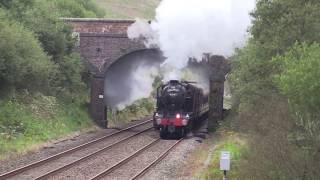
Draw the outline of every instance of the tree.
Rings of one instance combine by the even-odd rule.
[[[0,11],[0,80],[3,87],[10,86],[14,86],[19,89],[23,88],[30,89],[35,89],[40,87],[41,89],[46,90],[48,89],[53,76],[55,76],[57,70],[57,66],[52,63],[43,51],[37,40],[32,32],[26,29],[17,22],[8,20],[4,12]]]
[[[296,41],[301,42],[311,43],[320,41],[320,34],[318,33],[320,30],[320,1],[314,0],[306,0],[302,1],[296,0],[258,0],[257,3],[256,10],[251,14],[253,18],[253,25],[250,31],[255,42],[259,43],[262,49],[267,52],[269,56],[273,56],[277,54],[282,54],[296,42]]]
[[[233,57],[233,70],[231,74],[235,106],[233,106],[238,115],[234,123],[239,130],[250,135],[250,154],[246,154],[246,160],[252,163],[252,165],[244,163],[242,170],[245,178],[262,179],[317,179],[320,175],[316,169],[320,169],[319,158],[319,113],[317,113],[319,97],[318,90],[319,45],[314,43],[320,43],[320,1],[314,0],[258,0],[254,12],[252,12],[253,22],[250,32],[252,36],[244,48],[238,50]]]

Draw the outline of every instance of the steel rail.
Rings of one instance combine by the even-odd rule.
[[[110,149],[116,145],[117,145],[124,142],[125,141],[130,139],[145,132],[151,130],[149,129],[153,129],[153,127],[150,127],[144,130],[127,137],[120,140],[114,143],[96,151],[80,158],[72,162],[58,168],[48,172],[47,173],[36,178],[34,179],[37,180],[46,179],[51,176],[61,171],[66,170],[72,167],[81,162],[99,154],[109,149]]]
[[[6,173],[0,175],[0,180],[9,178],[11,177],[19,174],[30,169],[37,167],[46,163],[57,159],[67,154],[72,153],[81,149],[87,147],[91,145],[102,141],[108,138],[121,133],[127,131],[136,127],[141,126],[148,123],[152,121],[153,120],[148,120],[140,123],[121,130],[107,135],[89,142],[83,144],[56,154],[49,157],[35,162],[24,166]]]
[[[179,140],[163,153],[155,160],[142,170],[134,176],[131,178],[129,179],[131,180],[135,180],[143,175],[155,165],[157,164],[167,156],[172,149],[173,151],[173,148],[177,146],[181,141],[182,143],[183,138]]]
[[[104,177],[108,174],[110,174],[110,173],[124,164],[128,162],[135,157],[136,157],[141,154],[141,153],[155,144],[160,141],[160,138],[159,138],[155,140],[146,145],[135,152],[129,156],[123,159],[119,162],[110,167],[97,175],[92,178],[89,179],[92,180],[96,180],[100,179]]]

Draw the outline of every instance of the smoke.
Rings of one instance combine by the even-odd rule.
[[[148,22],[148,21],[142,19],[136,18],[134,23],[128,28],[127,33],[127,34],[130,39],[137,40],[137,41],[142,40],[146,47],[149,48],[157,47],[158,42],[157,41],[156,32],[153,30]]]
[[[204,93],[205,94],[209,94],[209,76],[207,72],[202,68],[195,68],[191,67],[187,66],[189,67],[183,69],[183,70],[179,72],[181,72],[180,76],[182,80],[190,81],[195,83],[194,85],[202,89]]]
[[[144,98],[148,98],[153,90],[152,84],[153,84],[155,78],[159,73],[159,69],[154,66],[148,66],[140,65],[132,74],[131,85],[131,90],[129,91],[130,95],[129,98],[124,101],[123,101],[116,105],[117,109],[121,110],[125,108],[126,106],[130,105],[136,101],[136,100]]]
[[[105,97],[106,105],[111,108],[115,108],[121,110],[127,106],[132,104],[137,100],[143,98],[149,98],[153,89],[152,85],[156,76],[159,74],[160,65],[163,61],[163,58],[160,52],[155,50],[146,50],[144,51],[140,51],[136,53],[130,54],[120,59],[114,64],[110,67],[106,73],[105,84]]]
[[[180,69],[186,66],[189,58],[192,57],[201,60],[204,52],[219,55],[228,56],[232,55],[234,48],[242,45],[246,38],[246,31],[250,23],[249,11],[252,10],[255,4],[255,0],[245,0],[247,1],[232,0],[163,0],[156,10],[156,18],[151,25],[151,29],[158,34],[152,37],[158,37],[158,45],[163,52],[165,57],[167,57],[165,64]]]
[[[201,60],[204,53],[209,53],[217,55],[231,56],[235,48],[240,46],[246,41],[246,31],[251,22],[249,14],[255,6],[255,0],[245,0],[247,1],[232,0],[162,0],[156,11],[156,18],[149,27],[148,21],[138,20],[129,28],[128,33],[129,37],[134,39],[143,37],[146,45],[158,46],[163,52],[166,59],[165,64],[175,68],[180,69],[186,66],[189,58],[194,58]]]
[[[247,0],[243,1],[235,0],[162,0],[156,11],[156,15],[155,20],[150,23],[148,21],[137,19],[135,23],[130,26],[127,33],[129,38],[138,41],[143,41],[146,46],[150,48],[158,47],[162,52],[165,59],[161,66],[161,71],[153,66],[142,64],[138,65],[126,75],[116,75],[112,78],[112,82],[105,81],[111,84],[116,80],[123,78],[122,84],[113,85],[107,89],[107,101],[111,107],[115,107],[122,108],[138,99],[150,96],[153,81],[156,75],[160,73],[164,76],[164,81],[173,79],[180,80],[196,81],[198,86],[203,88],[205,92],[209,90],[209,81],[208,72],[196,68],[186,68],[190,57],[201,61],[204,53],[208,53],[216,55],[231,56],[235,48],[243,45],[247,37],[247,30],[251,22],[249,12],[252,11],[255,5],[255,0]],[[117,97],[120,92],[121,96]],[[125,63],[123,67],[127,67]]]

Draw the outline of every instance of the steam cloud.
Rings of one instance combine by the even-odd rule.
[[[163,60],[162,54],[156,50],[144,50],[146,51],[141,51],[123,57],[110,67],[106,73],[104,93],[107,107],[114,108],[121,110],[134,102],[139,99],[149,97],[153,89],[152,85],[155,78],[155,76],[159,74],[159,70],[160,64]]]
[[[130,38],[139,38],[144,37],[145,44],[148,46],[158,46],[162,51],[166,58],[164,65],[174,67],[169,69],[174,69],[178,71],[187,65],[189,58],[192,57],[201,60],[204,53],[209,53],[217,55],[229,56],[233,54],[234,48],[241,46],[246,41],[246,31],[251,22],[249,12],[252,11],[255,5],[255,0],[247,0],[245,1],[233,0],[162,0],[159,6],[156,10],[156,18],[149,27],[147,22],[142,20],[137,20],[135,24],[127,31]],[[175,71],[170,71],[165,79],[179,78]]]
[[[121,110],[125,108],[128,105],[130,105],[136,101],[136,100],[149,97],[153,89],[152,85],[155,77],[159,74],[159,69],[155,67],[145,66],[143,65],[138,67],[132,75],[132,79],[131,84],[134,86],[131,86],[131,90],[129,98],[128,98],[124,101],[123,101],[118,104],[117,105],[117,109]]]
[[[128,29],[128,38],[142,40],[147,47],[158,47],[162,51],[165,58],[161,71],[164,76],[164,80],[177,79],[185,79],[197,81],[199,86],[203,87],[205,91],[208,90],[208,80],[204,72],[191,70],[182,71],[187,65],[190,58],[201,60],[204,53],[209,53],[217,55],[231,56],[235,48],[240,46],[245,42],[247,34],[246,31],[251,22],[249,12],[252,11],[255,5],[255,0],[247,0],[243,1],[237,0],[162,0],[156,11],[156,18],[150,25],[147,21],[137,19],[135,23]],[[149,96],[151,91],[151,85],[155,74],[161,72],[148,66],[140,66],[132,75],[132,88],[129,98],[118,103],[118,107],[122,107],[140,98]],[[141,84],[145,85],[147,83],[151,84],[146,88],[139,88]]]

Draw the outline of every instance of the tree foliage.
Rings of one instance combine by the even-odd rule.
[[[277,83],[281,89],[281,90],[289,99],[291,103],[300,106],[299,109],[305,108],[311,112],[317,112],[320,106],[320,72],[318,68],[320,67],[320,44],[315,43],[310,45],[303,43],[302,45],[296,44],[283,56],[276,57],[274,60],[280,63],[282,71],[276,78]]]
[[[278,54],[282,54],[297,41],[301,43],[302,42],[311,43],[320,41],[320,34],[318,33],[320,30],[320,2],[316,0],[306,0],[302,1],[296,0],[257,0],[256,10],[252,13],[253,21],[253,25],[250,31],[253,37],[253,40],[260,45],[269,57]]]
[[[34,90],[38,88],[44,90],[48,90],[50,83],[52,79],[56,74],[58,69],[56,65],[47,57],[39,43],[37,39],[35,38],[33,33],[16,22],[11,21],[7,20],[3,12],[0,11],[0,81],[1,85],[10,86],[10,87],[14,86],[20,89],[25,88]]]
[[[319,68],[320,59],[319,55],[320,31],[320,1],[314,0],[257,0],[256,9],[252,13],[253,23],[250,29],[251,37],[244,48],[238,49],[233,58],[233,71],[231,75],[233,94],[234,107],[238,117],[234,123],[240,131],[250,134],[250,152],[245,156],[247,161],[243,161],[242,172],[244,179],[317,179],[320,175],[316,169],[320,169],[320,135],[319,111],[320,106],[319,101],[320,97],[319,90]]]
[[[4,83],[8,83],[2,88],[26,89],[32,91],[39,91],[46,94],[66,97],[75,97],[75,94],[86,89],[85,83],[83,77],[86,73],[83,62],[78,54],[74,52],[75,40],[72,36],[72,32],[70,27],[64,23],[61,17],[100,17],[105,14],[91,1],[79,0],[28,0],[24,1],[18,0],[0,0],[0,7],[1,17],[0,28],[1,38],[0,53],[1,60],[0,65],[1,69],[0,80]]]
[[[290,105],[295,115],[297,123],[304,131],[303,138],[305,141],[304,146],[310,149],[314,144],[319,143],[320,135],[320,114],[318,111],[320,107],[320,73],[318,67],[320,67],[320,44],[314,44],[308,45],[304,43],[300,45],[296,43],[285,55],[277,57],[273,60],[281,64],[281,73],[276,76],[275,80],[281,91],[288,99]],[[313,150],[318,152],[318,149]]]

